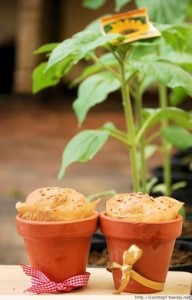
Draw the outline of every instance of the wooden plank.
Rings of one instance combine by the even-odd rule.
[[[5,266],[1,265],[0,268],[0,299],[9,299],[1,296],[4,295],[15,295],[15,297],[11,297],[11,299],[16,299],[18,295],[21,298],[28,299],[30,293],[24,292],[24,291],[31,286],[30,277],[26,276],[20,266]],[[71,293],[67,293],[67,299],[76,295],[82,296],[82,299],[84,299],[86,295],[90,297],[91,296],[103,295],[105,296],[116,297],[116,298],[133,294],[124,293],[120,295],[113,295],[114,288],[111,273],[104,268],[88,268],[87,271],[91,273],[91,274],[88,286],[86,288],[75,291]],[[164,291],[158,292],[150,295],[191,295],[192,274],[187,272],[168,272],[167,278]],[[34,299],[43,295],[33,295]],[[58,294],[54,296],[64,296],[64,294]],[[146,298],[139,298],[133,298],[142,300]],[[189,297],[184,297],[183,299],[189,299]]]

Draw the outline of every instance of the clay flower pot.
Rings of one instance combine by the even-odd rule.
[[[176,238],[181,235],[182,227],[182,218],[179,214],[175,220],[153,223],[131,222],[120,219],[117,219],[106,216],[105,212],[101,212],[100,217],[100,226],[101,230],[106,237],[110,261],[115,266],[112,270],[115,288],[119,289],[122,282],[122,270],[131,266],[123,266],[123,259],[124,251],[128,250],[132,245],[136,245],[141,250],[142,254],[131,267],[133,273],[137,273],[141,277],[143,277],[149,281],[157,282],[157,289],[153,288],[150,282],[148,287],[140,283],[131,276],[130,277],[128,283],[122,291],[134,293],[154,293],[163,290],[163,284],[166,280],[166,276],[168,271],[173,250]],[[121,269],[117,266],[123,267]]]
[[[87,262],[93,233],[98,229],[98,213],[94,211],[94,215],[84,219],[71,221],[43,222],[25,220],[16,215],[16,219],[17,231],[24,239],[26,249],[31,267],[38,269],[42,272],[51,280],[55,282],[61,282],[67,278],[79,274],[84,273],[86,270]]]

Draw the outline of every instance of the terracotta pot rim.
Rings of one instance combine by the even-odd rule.
[[[182,218],[182,217],[179,213],[176,218],[171,220],[166,221],[152,222],[146,222],[132,221],[115,218],[113,218],[109,216],[106,215],[106,211],[102,211],[101,213],[100,211],[100,217],[109,221],[113,221],[114,222],[127,224],[129,223],[134,225],[135,224],[152,225],[165,224],[169,224],[175,222],[180,222]]]
[[[94,214],[89,217],[83,219],[79,219],[67,221],[37,221],[27,220],[22,218],[18,215],[16,215],[16,220],[23,223],[31,225],[49,225],[61,225],[68,224],[81,223],[94,219],[99,216],[99,213],[96,211],[94,211]]]

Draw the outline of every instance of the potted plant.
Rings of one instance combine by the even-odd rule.
[[[180,236],[182,228],[182,217],[177,213],[184,203],[179,202],[168,197],[164,197],[154,198],[142,193],[131,193],[129,194],[118,194],[114,196],[106,202],[106,210],[100,213],[100,223],[101,231],[106,235],[110,261],[109,268],[112,270],[115,287],[118,290],[114,293],[128,292],[135,293],[152,293],[163,290],[167,275],[176,238]]]
[[[33,91],[37,92],[43,89],[57,84],[75,65],[83,60],[93,63],[87,66],[79,78],[75,79],[72,85],[78,85],[78,95],[73,104],[73,108],[78,120],[79,126],[81,126],[91,108],[107,99],[110,93],[120,90],[121,98],[124,112],[126,131],[119,129],[112,122],[107,122],[97,129],[82,130],[69,141],[64,150],[58,178],[62,179],[68,167],[75,162],[85,163],[94,157],[101,149],[110,137],[114,138],[125,146],[129,152],[132,178],[132,185],[131,189],[135,192],[149,192],[154,182],[154,178],[149,182],[147,160],[157,149],[161,150],[164,166],[164,181],[166,186],[165,193],[168,197],[171,193],[171,187],[170,166],[169,162],[172,143],[165,138],[167,129],[174,123],[188,131],[191,139],[191,113],[176,107],[168,105],[168,96],[167,89],[182,88],[190,97],[192,93],[192,76],[189,69],[191,65],[191,47],[186,39],[186,35],[191,36],[191,24],[175,24],[177,19],[170,13],[173,3],[166,3],[166,24],[160,19],[164,19],[162,11],[165,7],[156,1],[142,1],[136,0],[136,4],[139,9],[130,13],[101,18],[70,38],[60,43],[44,45],[37,50],[36,54],[46,54],[49,60],[41,64],[33,72]],[[158,85],[159,95],[159,106],[155,109],[144,107],[143,98],[144,92],[154,84]],[[187,16],[185,12],[176,1],[174,8],[177,12],[176,17],[182,20]],[[148,6],[151,19],[159,23],[153,24],[148,20],[146,9],[139,8],[144,5]],[[178,47],[181,43],[183,57],[177,63],[177,59],[182,52]],[[102,55],[97,55],[97,48],[102,48],[104,51]],[[122,1],[116,1],[118,8],[122,6]],[[159,138],[162,133],[161,146],[159,148]],[[182,2],[182,7],[187,7],[187,3]],[[168,225],[164,224],[164,234]],[[84,1],[89,4],[93,1]],[[176,139],[183,137],[177,135]],[[170,256],[173,249],[171,245]],[[156,15],[159,20],[154,20]],[[155,223],[150,227],[155,228]],[[125,5],[130,1],[124,1]],[[175,236],[179,235],[179,229]]]
[[[58,178],[62,179],[68,167],[75,162],[85,163],[91,159],[99,152],[110,137],[114,138],[125,146],[129,153],[132,176],[132,190],[146,192],[150,190],[148,179],[147,159],[156,151],[162,151],[164,174],[164,181],[166,185],[166,196],[171,194],[169,163],[170,152],[172,143],[167,143],[164,137],[160,148],[157,137],[164,136],[167,129],[174,123],[188,131],[190,140],[191,118],[191,113],[167,104],[167,88],[174,89],[181,86],[190,97],[192,92],[190,83],[192,79],[189,69],[191,65],[191,49],[183,35],[191,35],[191,24],[175,24],[175,18],[170,25],[156,24],[161,36],[152,39],[150,31],[145,39],[140,40],[141,36],[135,41],[126,41],[126,35],[122,35],[117,23],[116,28],[109,30],[104,35],[98,20],[92,23],[79,33],[60,43],[49,44],[41,47],[34,53],[39,54],[45,53],[49,60],[42,63],[33,71],[33,90],[35,94],[43,89],[57,84],[75,65],[83,60],[88,61],[93,64],[86,66],[81,76],[73,81],[71,86],[78,85],[77,99],[73,102],[73,108],[78,120],[79,127],[83,124],[90,109],[96,105],[106,100],[111,92],[120,90],[125,119],[126,131],[119,129],[109,121],[97,129],[83,130],[73,137],[64,150]],[[143,102],[143,96],[146,90],[154,83],[159,86],[159,104],[157,108],[145,108]],[[160,3],[150,4],[150,10],[154,9],[154,18],[157,10],[163,9]],[[177,62],[181,51],[178,47],[178,42],[183,44],[182,52],[183,58]],[[97,48],[104,48],[104,55],[97,55]],[[176,139],[182,138],[183,134],[179,130]],[[177,10],[183,20],[184,12]],[[141,6],[142,1],[136,1],[137,6]],[[167,10],[171,9],[171,4],[167,4]],[[114,44],[114,38],[120,42]],[[178,39],[176,44],[175,37],[176,33]],[[121,2],[117,1],[118,8]],[[91,0],[85,3],[92,3]],[[171,17],[166,21],[171,21]]]
[[[30,193],[24,203],[19,202],[15,205],[19,213],[16,217],[16,221],[18,233],[23,237],[27,254],[29,259],[30,267],[22,266],[27,275],[32,276],[32,287],[27,290],[36,293],[63,292],[68,292],[87,285],[90,274],[86,272],[87,262],[89,254],[92,236],[98,227],[98,214],[95,210],[98,201],[89,202],[82,194],[72,189],[55,187],[49,187],[45,188],[40,188]]]

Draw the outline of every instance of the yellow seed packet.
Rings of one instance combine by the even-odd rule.
[[[149,20],[148,12],[147,8],[140,8],[142,9],[138,9],[106,17],[101,18],[100,21],[101,30],[103,34],[120,34],[124,36],[125,38],[122,43],[127,43],[138,40],[142,39],[146,39],[160,36],[161,34],[152,24]]]

